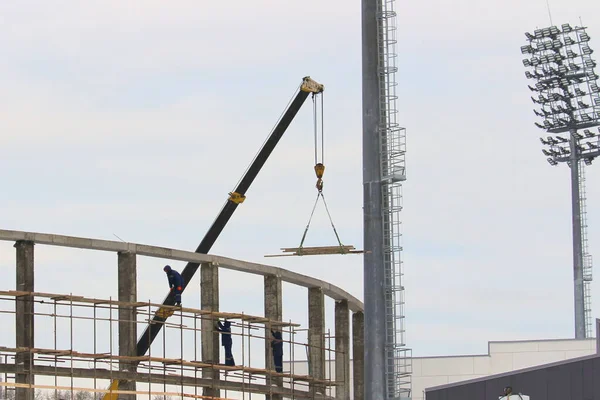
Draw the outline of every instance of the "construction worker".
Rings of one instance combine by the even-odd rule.
[[[282,333],[279,331],[270,331],[274,339],[271,341],[271,345],[273,354],[275,368],[276,372],[281,373],[283,372],[283,348]]]
[[[168,279],[169,285],[171,292],[173,292],[175,300],[175,306],[181,306],[181,295],[183,288],[183,283],[184,285],[183,279],[179,272],[173,269],[168,265],[166,265],[163,270],[166,272]]]
[[[225,365],[230,366],[235,366],[235,364],[232,352],[231,322],[226,319],[225,318],[224,323],[218,322],[217,328],[221,333],[221,343],[225,350]]]

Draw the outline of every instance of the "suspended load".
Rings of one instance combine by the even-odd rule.
[[[342,244],[334,224],[323,193],[324,184],[322,179],[325,171],[324,157],[323,100],[322,91],[318,93],[312,93],[313,107],[314,136],[315,148],[315,161],[314,170],[317,178],[316,187],[318,193],[308,222],[302,237],[299,247],[289,248],[280,248],[286,254],[270,255],[265,255],[265,257],[274,257],[293,256],[316,255],[343,254],[360,254],[365,252],[361,250],[356,250],[354,246]],[[319,199],[322,199],[326,211],[334,233],[337,240],[337,245],[331,246],[303,247]],[[319,141],[319,134],[318,113],[317,98],[320,98],[321,117],[320,132],[320,144]]]

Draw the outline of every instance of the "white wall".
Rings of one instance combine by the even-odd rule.
[[[484,355],[454,356],[426,357],[415,357],[412,361],[413,368],[412,385],[413,400],[423,400],[425,388],[502,373],[563,360],[589,355],[596,353],[596,339],[590,339],[582,340],[567,339],[563,340],[547,340],[504,342],[488,342],[488,354]],[[298,360],[294,365],[294,374],[307,374],[307,362]],[[326,366],[326,375],[335,375],[333,361]],[[291,367],[289,363],[285,363],[284,370],[288,371]]]

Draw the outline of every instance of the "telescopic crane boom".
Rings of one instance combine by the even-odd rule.
[[[229,194],[230,196],[195,251],[196,253],[207,254],[232,216],[238,205],[243,202],[247,191],[281,138],[309,95],[323,92],[324,86],[318,83],[307,76],[303,80],[296,95],[289,105],[233,192]],[[140,337],[137,346],[137,356],[144,356],[148,350],[151,344],[160,331],[169,313],[157,313]],[[181,274],[184,280],[183,291],[191,280],[199,267],[199,263],[190,263],[186,265]],[[174,306],[174,295],[169,293],[162,304],[166,306]]]

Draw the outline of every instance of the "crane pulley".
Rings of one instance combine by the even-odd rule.
[[[302,237],[299,247],[295,248],[282,248],[283,252],[292,254],[274,255],[266,255],[266,257],[316,255],[335,254],[363,253],[363,251],[355,250],[354,246],[342,244],[327,205],[323,191],[324,184],[323,177],[325,171],[324,156],[324,130],[323,113],[324,109],[323,100],[323,92],[312,92],[313,108],[314,151],[315,164],[313,168],[317,178],[316,186],[317,194],[310,216]],[[304,247],[304,243],[315,211],[320,198],[323,201],[329,220],[337,241],[337,246]]]

